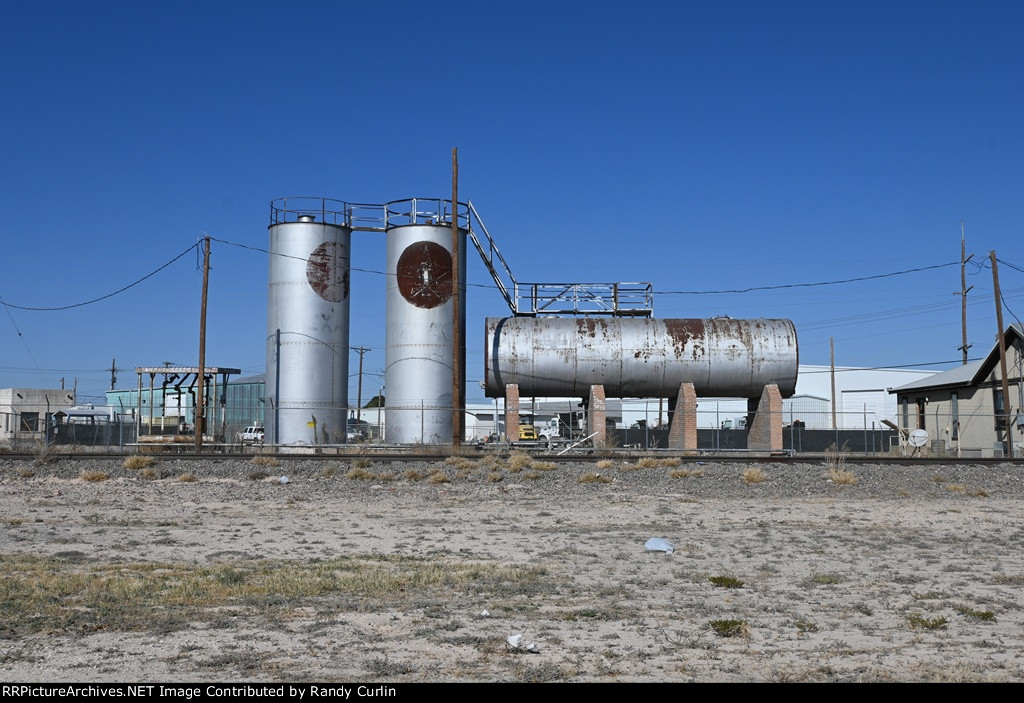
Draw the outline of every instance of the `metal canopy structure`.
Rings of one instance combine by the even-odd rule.
[[[194,398],[199,380],[199,367],[160,366],[162,367],[136,367],[135,371],[138,375],[138,399],[136,417],[136,436],[142,438],[143,376],[149,374],[149,415],[146,434],[150,435],[154,434],[154,418],[155,378],[158,374],[164,376],[161,386],[161,400],[166,403],[167,389],[172,388],[177,395],[186,394]],[[223,428],[226,417],[225,397],[229,375],[240,375],[241,370],[237,368],[217,367],[204,367],[204,384],[214,381],[217,386],[217,376],[221,377],[220,384],[222,388],[218,401],[214,405],[213,422],[208,425],[214,429],[215,435],[220,434],[222,440]],[[217,422],[216,407],[220,408],[220,423]],[[164,429],[163,412],[161,412],[161,433]],[[210,399],[210,393],[204,393],[205,398]]]
[[[459,227],[464,228],[513,315],[520,317],[569,316],[653,317],[653,285],[649,282],[587,283],[575,282],[529,283],[518,281],[471,201],[458,204],[457,218]],[[451,201],[437,198],[413,198],[381,204],[350,203],[323,197],[294,196],[275,199],[270,204],[270,224],[274,225],[311,217],[325,223],[345,226],[355,231],[384,232],[393,227],[405,225],[451,225]]]

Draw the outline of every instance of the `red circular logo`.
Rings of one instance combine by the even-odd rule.
[[[322,298],[330,302],[340,302],[348,297],[349,291],[349,262],[344,248],[336,242],[325,242],[317,247],[309,256],[306,269],[307,280],[312,289]]]
[[[410,245],[402,252],[397,265],[397,281],[400,292],[405,299],[418,307],[429,309],[439,306],[449,300],[452,295],[452,254],[442,246],[434,242],[420,241]]]

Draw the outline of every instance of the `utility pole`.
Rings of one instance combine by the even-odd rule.
[[[358,347],[351,347],[351,350],[359,353],[359,373],[358,380],[357,403],[357,412],[356,419],[361,420],[361,406],[362,408],[361,398],[363,374],[363,358],[365,353],[372,350],[368,348]]]
[[[1003,324],[1000,289],[999,285],[996,255],[994,249],[990,254],[993,276],[994,296],[996,308],[998,331],[998,338],[1000,354],[1000,367],[1002,384],[1003,412],[1003,425],[1005,449],[1005,456],[1010,459],[1014,458],[1011,426],[1010,419],[1010,398],[1008,390],[1005,337]]]
[[[201,301],[199,338],[198,369],[197,381],[198,385],[197,404],[195,416],[195,450],[197,454],[201,453],[204,427],[205,356],[206,336],[206,322],[208,283],[210,263],[210,237],[206,236],[204,240],[204,256]]]
[[[117,378],[116,373],[118,369],[116,367],[116,357],[112,361],[112,365],[110,369],[111,375],[110,389],[112,392],[115,388]]]
[[[462,345],[460,285],[460,262],[458,216],[458,162],[457,147],[452,149],[452,199],[451,216],[452,240],[451,251],[452,259],[453,343],[452,386],[453,435],[452,440],[453,447],[461,447],[463,432],[462,428],[461,391],[462,363]]]
[[[965,265],[974,255],[965,258],[965,248],[964,221],[961,219],[961,289],[960,293],[961,298],[962,320],[962,344],[959,348],[962,352],[962,362],[965,366],[968,362],[968,349],[972,346],[968,343],[967,336],[967,317],[966,306],[967,294],[973,287],[966,287],[965,269]]]
[[[834,341],[832,337],[830,337],[830,363],[831,385],[832,429],[836,431],[837,427],[836,393],[835,376],[834,349]]]

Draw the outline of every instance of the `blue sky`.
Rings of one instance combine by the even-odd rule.
[[[374,204],[413,196],[450,197],[450,148],[459,148],[461,199],[471,199],[522,281],[651,281],[658,317],[786,317],[797,324],[802,362],[827,364],[832,336],[838,365],[885,366],[960,359],[959,266],[854,284],[729,295],[657,295],[657,291],[705,291],[844,279],[959,261],[961,220],[965,221],[968,252],[981,264],[993,248],[1004,261],[1024,267],[1024,4],[1018,2],[673,2],[595,3],[547,1],[506,4],[473,2],[7,3],[1,25],[0,187],[0,298],[14,306],[65,306],[112,292],[167,262],[203,236],[266,247],[269,199],[306,194]],[[61,312],[0,312],[0,387],[78,385],[81,400],[98,399],[109,384],[110,360],[117,358],[120,388],[135,385],[134,366],[196,363],[201,276],[192,253],[137,287],[99,303]],[[207,363],[261,373],[265,367],[266,255],[213,243]],[[353,273],[351,344],[367,347],[365,390],[383,382],[384,281],[380,274]],[[968,324],[972,358],[989,350],[996,328],[990,269],[968,266]],[[507,312],[497,292],[473,286],[468,299],[468,399],[481,398],[483,318]],[[353,267],[383,269],[383,235],[355,233]],[[1011,311],[1024,316],[1024,273],[1000,266],[1001,286]],[[469,282],[491,282],[470,251]]]

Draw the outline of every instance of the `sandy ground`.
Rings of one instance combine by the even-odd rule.
[[[307,462],[258,467],[244,460],[209,463],[163,460],[145,474],[96,460],[44,464],[0,460],[0,600],[6,624],[0,629],[0,679],[8,681],[951,681],[1024,681],[1024,467],[1019,465],[894,467],[850,464],[856,484],[842,485],[820,465],[762,465],[765,482],[745,482],[746,465],[706,462],[640,469],[620,462],[512,468],[504,461],[421,464],[410,479],[407,465],[342,462]],[[234,584],[255,584],[261,573],[298,574],[321,568],[331,580],[343,573],[409,575],[397,585],[335,581],[315,593],[230,591]],[[150,593],[115,578],[148,573],[193,578],[191,591]],[[48,576],[84,578],[58,596],[56,585],[30,599],[26,589]],[[652,536],[674,543],[674,553],[644,551]],[[535,650],[513,649],[505,639],[516,633]],[[79,595],[96,587],[109,596],[105,604]],[[211,597],[202,580],[229,589]],[[89,471],[109,473],[107,480],[84,481]],[[592,471],[612,481],[580,483]],[[443,575],[461,570],[468,582]],[[427,476],[440,468],[448,482]]]

